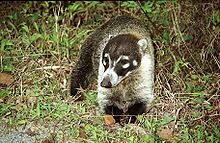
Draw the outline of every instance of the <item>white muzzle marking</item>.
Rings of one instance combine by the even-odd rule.
[[[113,87],[117,85],[119,80],[119,76],[117,74],[114,70],[114,67],[110,67],[112,68],[108,68],[104,73],[102,77],[102,79],[101,86],[106,87],[110,87],[108,86]]]

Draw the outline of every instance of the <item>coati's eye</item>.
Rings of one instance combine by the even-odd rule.
[[[122,68],[126,69],[127,68],[131,65],[130,64],[129,60],[123,59],[124,60],[120,60],[120,65],[121,63]]]
[[[123,65],[129,63],[129,60],[123,59],[124,60],[120,60],[120,63]]]

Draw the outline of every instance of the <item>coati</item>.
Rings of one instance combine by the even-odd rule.
[[[154,97],[153,91],[154,77],[154,51],[150,37],[143,22],[136,18],[123,15],[112,18],[97,29],[86,39],[82,45],[80,56],[75,68],[72,73],[71,80],[70,91],[72,96],[76,95],[79,88],[86,88],[90,82],[95,78],[98,78],[98,99],[100,111],[102,113],[113,115],[116,121],[120,123],[121,117],[120,115],[131,115],[129,119],[130,122],[135,122],[137,115],[144,113],[146,109],[150,104]]]

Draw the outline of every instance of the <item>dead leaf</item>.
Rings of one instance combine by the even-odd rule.
[[[17,104],[16,107],[17,112],[18,111],[22,111],[22,104]]]
[[[43,142],[44,143],[57,143],[55,140],[55,138],[57,134],[55,133],[51,133],[51,135],[44,139]]]
[[[13,76],[9,74],[4,73],[0,73],[0,85],[7,86],[8,86],[12,83],[14,82]]]
[[[173,140],[172,130],[170,129],[162,129],[159,133],[158,131],[158,136],[165,139],[170,141]]]
[[[79,137],[85,139],[87,138],[84,130],[84,126],[82,125],[80,125],[79,132]]]
[[[27,96],[29,94],[33,94],[34,93],[33,89],[28,88],[26,91]]]
[[[29,87],[26,91],[26,94],[29,95],[28,98],[28,102],[30,105],[31,107],[32,104],[36,107],[38,100],[38,96],[30,96],[35,94],[34,93],[33,89],[29,89]]]
[[[38,101],[38,96],[30,96],[29,98],[29,102],[34,104],[34,106],[36,106]]]
[[[115,120],[113,116],[111,115],[105,115],[104,117],[104,121],[106,125],[111,125],[115,123]]]
[[[35,138],[35,143],[40,143],[41,142],[39,138]]]
[[[36,136],[37,134],[37,133],[31,130],[31,128],[29,128],[28,130],[27,128],[26,134],[30,136]]]
[[[43,142],[44,143],[56,143],[56,141],[50,138],[46,138]]]

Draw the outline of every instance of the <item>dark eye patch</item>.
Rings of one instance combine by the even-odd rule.
[[[131,64],[129,60],[122,60],[121,62],[120,60],[118,64],[117,62],[115,69],[116,73],[120,76],[124,76],[129,72],[133,70],[133,66]],[[127,64],[130,64],[128,66],[124,66]]]
[[[130,63],[130,61],[125,59],[123,59],[119,61],[121,65],[124,65]]]
[[[124,76],[130,71],[131,71],[130,67],[126,68],[122,68],[124,67],[118,65],[117,67],[116,65],[115,72],[120,76]]]

